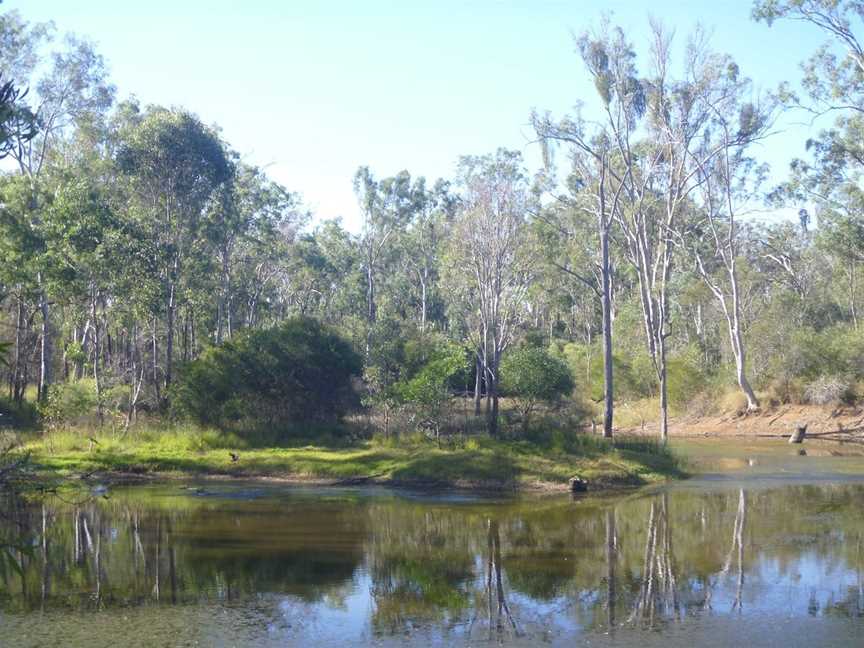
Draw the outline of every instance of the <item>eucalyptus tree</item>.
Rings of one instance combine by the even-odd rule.
[[[177,293],[182,290],[186,267],[202,249],[205,215],[220,188],[232,178],[232,165],[217,134],[192,114],[179,110],[151,107],[138,119],[132,120],[120,135],[120,142],[116,157],[118,167],[128,182],[132,208],[129,216],[137,220],[152,242],[153,264],[161,285],[161,307],[159,312],[153,312],[153,377],[156,382],[158,365],[156,322],[160,314],[165,317],[164,386],[170,385],[173,375],[175,327],[178,302],[187,296]]]
[[[525,305],[524,299],[531,281],[533,260],[528,253],[528,217],[536,208],[519,152],[500,149],[494,155],[462,157],[458,169],[458,185],[461,190],[461,202],[449,243],[448,280],[452,305],[468,323],[470,340],[475,350],[486,385],[489,435],[498,435],[499,396],[498,392],[500,359],[513,340],[517,329],[524,317]]]
[[[417,186],[417,206],[404,234],[404,246],[403,263],[410,280],[418,314],[418,322],[421,333],[425,333],[427,325],[438,298],[437,291],[441,249],[451,226],[457,204],[457,198],[450,190],[450,183],[439,179],[429,191],[422,185]]]
[[[399,251],[395,241],[404,231],[416,211],[420,208],[425,197],[425,181],[421,178],[413,182],[409,173],[404,171],[392,177],[377,180],[368,167],[360,167],[354,176],[354,187],[361,209],[363,219],[360,242],[364,255],[364,273],[366,277],[366,317],[371,330],[377,319],[379,306],[378,284],[386,266],[393,262],[392,256]]]
[[[73,129],[84,123],[100,120],[113,102],[115,88],[109,81],[104,60],[91,43],[70,34],[66,36],[62,46],[52,52],[45,66],[41,66],[40,50],[48,41],[52,31],[51,24],[28,25],[15,11],[0,18],[0,40],[10,48],[0,50],[0,72],[14,77],[18,83],[28,86],[33,92],[31,99],[32,107],[29,114],[19,113],[17,125],[10,132],[15,144],[9,147],[9,156],[16,162],[19,172],[30,184],[31,198],[27,206],[28,220],[34,229],[39,229],[44,205],[39,202],[40,187],[57,146]],[[53,336],[50,319],[50,297],[46,283],[45,268],[40,266],[35,269],[34,280],[38,287],[38,299],[41,318],[39,396],[44,399],[52,379]],[[35,122],[36,132],[27,126]]]
[[[548,153],[551,142],[570,145],[573,170],[571,177],[571,196],[563,195],[558,199],[568,216],[569,222],[558,220],[555,228],[566,241],[585,242],[580,232],[582,218],[590,218],[596,222],[597,261],[587,263],[588,267],[574,267],[569,258],[554,262],[558,269],[587,287],[598,295],[601,304],[604,376],[604,412],[603,435],[608,438],[612,437],[614,410],[613,327],[612,281],[614,266],[610,250],[614,214],[619,210],[624,186],[619,176],[612,171],[613,145],[604,132],[586,132],[586,123],[580,118],[573,120],[566,118],[555,124],[550,117],[533,116],[534,126]]]
[[[601,300],[604,374],[604,436],[612,437],[614,406],[613,343],[612,332],[612,285],[613,263],[610,252],[610,242],[614,223],[621,222],[621,214],[631,181],[625,159],[621,160],[622,142],[626,142],[629,153],[629,140],[645,107],[644,90],[636,77],[632,49],[620,29],[609,31],[608,25],[604,25],[603,31],[596,35],[584,33],[577,40],[577,49],[602,102],[603,120],[596,122],[584,118],[580,104],[578,115],[554,121],[550,115],[532,114],[532,122],[543,146],[547,165],[551,160],[551,144],[568,146],[573,167],[570,183],[572,198],[566,202],[573,211],[596,221],[598,252],[599,295]],[[560,269],[597,292],[597,284],[583,268],[577,269],[563,263]],[[572,228],[564,228],[565,236],[572,238]]]
[[[845,299],[848,305],[849,316],[855,329],[859,329],[859,283],[861,279],[861,270],[864,265],[864,221],[850,218],[827,219],[823,217],[815,243],[832,265],[836,274],[843,276],[845,287]]]
[[[107,326],[106,305],[110,301],[114,276],[122,258],[116,253],[124,248],[117,239],[123,235],[110,207],[102,187],[95,183],[93,179],[83,175],[71,177],[60,186],[45,211],[45,223],[46,257],[50,280],[55,287],[53,293],[58,301],[74,308],[79,304],[84,305],[88,315],[81,339],[72,338],[84,354],[90,357],[100,420],[102,415],[104,381],[101,360],[105,353],[104,342]]]
[[[696,214],[688,220],[682,220],[676,230],[695,265],[696,270],[715,297],[725,319],[735,366],[736,381],[747,400],[748,411],[758,409],[760,404],[749,382],[742,310],[740,265],[743,234],[741,230],[741,221],[759,200],[758,188],[766,170],[750,154],[754,144],[762,140],[769,134],[773,113],[773,103],[763,98],[750,101],[753,94],[750,80],[743,76],[730,57],[716,54],[709,49],[701,37],[689,46],[689,77],[698,81],[699,92],[694,94],[691,123],[698,123],[697,134],[685,151],[683,172],[687,174],[686,196]]]
[[[302,212],[299,196],[267,178],[261,169],[240,163],[235,166],[232,181],[223,183],[208,206],[203,225],[207,239],[214,248],[220,278],[215,329],[215,338],[218,345],[225,337],[230,339],[237,325],[253,326],[258,322],[262,296],[282,270],[288,257],[287,246],[294,241],[298,230],[306,221],[306,215]],[[236,298],[243,298],[245,314],[239,321],[240,305],[235,303]]]
[[[812,201],[816,206],[820,229],[833,234],[822,238],[823,243],[832,240],[838,244],[838,260],[843,260],[852,320],[857,323],[855,304],[857,266],[864,257],[864,238],[856,234],[864,225],[864,193],[860,187],[864,171],[864,42],[862,38],[864,11],[860,3],[848,0],[759,0],[753,4],[753,18],[771,25],[780,19],[806,23],[819,30],[828,39],[803,63],[802,98],[785,83],[778,94],[788,107],[802,110],[811,115],[814,123],[823,123],[823,117],[834,116],[833,123],[805,143],[810,159],[794,159],[790,166],[790,179],[774,192],[773,197],[778,202],[797,205]],[[809,213],[802,209],[802,214],[809,218]]]

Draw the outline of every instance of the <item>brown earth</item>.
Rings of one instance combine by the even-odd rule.
[[[691,437],[758,437],[775,438],[788,437],[797,426],[807,425],[807,438],[864,443],[864,407],[842,406],[782,405],[775,407],[768,407],[752,413],[738,412],[718,415],[698,416],[685,414],[670,420],[670,436],[682,438]],[[621,433],[657,435],[658,424],[654,422],[638,428],[621,429]]]

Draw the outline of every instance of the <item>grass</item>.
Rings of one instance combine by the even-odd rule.
[[[193,427],[173,427],[138,431],[121,438],[89,429],[58,431],[22,439],[36,464],[48,469],[70,472],[95,472],[171,476],[227,475],[251,478],[265,477],[350,482],[368,480],[399,485],[415,485],[425,487],[477,487],[494,489],[563,488],[574,474],[588,480],[594,489],[615,486],[636,486],[684,476],[680,461],[666,447],[644,439],[618,439],[614,444],[594,436],[557,431],[531,440],[493,440],[484,436],[473,436],[443,448],[417,435],[396,442],[372,440],[349,444],[334,437],[323,443],[296,444],[289,447],[249,447],[236,437]],[[239,454],[239,461],[233,462],[230,452]]]

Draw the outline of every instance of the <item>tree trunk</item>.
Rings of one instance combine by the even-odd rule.
[[[100,325],[97,313],[97,294],[95,289],[91,289],[91,317],[94,323],[93,362],[93,375],[96,392],[97,402],[97,417],[101,428],[104,417],[102,401],[99,365],[100,345]]]
[[[158,328],[157,326],[158,320],[155,316],[153,319],[152,332],[152,380],[157,402],[161,400],[159,375],[158,368],[158,360],[159,356],[158,351]]]
[[[850,261],[849,274],[849,291],[850,313],[855,331],[859,329],[856,302],[856,289],[855,276],[856,264],[854,260]]]
[[[601,223],[600,230],[601,254],[601,277],[603,333],[604,390],[604,413],[603,436],[611,439],[613,435],[614,394],[613,375],[613,360],[611,304],[611,273],[609,251],[609,237],[608,226]]]
[[[371,352],[372,328],[376,320],[375,289],[373,271],[371,265],[371,261],[367,261],[367,328],[365,346],[365,355],[368,361]]]
[[[427,270],[424,268],[421,278],[421,333],[425,333],[426,328],[427,310]]]
[[[499,412],[498,379],[497,372],[498,370],[496,357],[494,364],[487,373],[487,390],[488,420],[488,432],[491,437],[496,438],[499,434],[499,426],[498,422]]]
[[[176,307],[175,296],[176,292],[175,285],[172,281],[169,287],[169,292],[167,308],[166,329],[165,373],[165,380],[164,384],[166,389],[170,386],[173,376],[174,331],[175,325],[175,313]]]
[[[474,399],[474,416],[479,417],[481,413],[481,402],[482,370],[482,364],[478,355],[475,364],[475,376]]]
[[[23,301],[19,293],[16,299],[16,320],[15,343],[15,351],[13,368],[11,397],[14,401],[20,403],[23,392],[21,385],[22,369],[21,365],[22,357],[22,332],[24,325],[24,312]]]
[[[666,356],[665,339],[661,337],[659,341],[658,356],[658,373],[660,392],[660,437],[663,444],[667,443],[668,439],[668,375],[666,363]]]
[[[52,342],[50,326],[50,315],[48,298],[43,285],[40,294],[40,309],[42,320],[40,350],[40,372],[38,394],[39,401],[47,398],[47,390],[52,381]],[[41,287],[43,282],[41,272],[38,276],[38,281]]]
[[[734,261],[728,265],[732,295],[732,317],[729,323],[729,329],[736,366],[736,378],[739,386],[747,399],[748,411],[759,410],[760,404],[746,376],[746,354],[740,321],[740,300],[738,290],[738,284]],[[727,311],[727,320],[729,315]]]

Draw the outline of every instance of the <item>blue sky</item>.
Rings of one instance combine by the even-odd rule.
[[[185,107],[222,128],[226,138],[250,162],[266,167],[271,176],[302,195],[319,218],[342,216],[349,227],[356,228],[357,208],[350,181],[358,165],[369,165],[377,176],[387,176],[404,169],[431,179],[450,176],[459,155],[488,153],[499,146],[521,149],[530,168],[541,164],[527,120],[533,107],[565,113],[580,99],[592,100],[593,91],[573,50],[572,34],[597,25],[606,11],[639,48],[647,35],[649,13],[675,29],[679,46],[697,21],[712,29],[714,48],[734,55],[742,70],[764,89],[773,88],[782,79],[799,79],[799,63],[815,49],[822,37],[804,24],[780,23],[771,28],[750,21],[750,2],[661,0],[648,6],[640,2],[443,0],[436,2],[347,2],[188,0],[133,2],[110,0],[6,0],[1,10],[18,9],[28,21],[54,20],[59,31],[73,31],[95,40],[108,62],[120,96],[135,95],[144,102]],[[762,148],[761,157],[772,165],[775,179],[783,178],[790,157],[802,154],[809,127],[794,124],[801,118],[786,117],[780,124],[785,129]]]

